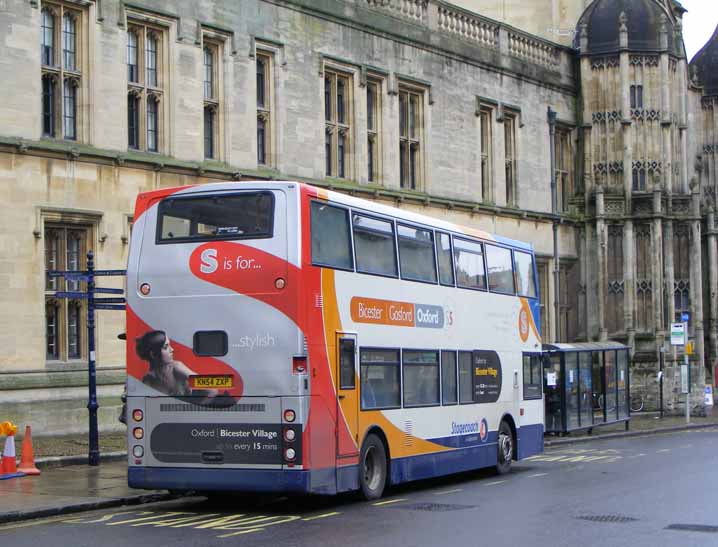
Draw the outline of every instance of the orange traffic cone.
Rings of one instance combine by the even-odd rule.
[[[7,434],[7,437],[4,450],[2,456],[2,470],[0,476],[0,480],[24,476],[24,473],[17,471],[14,437],[14,431]]]
[[[31,434],[31,429],[30,425],[26,425],[25,434],[23,439],[22,448],[21,459],[18,471],[26,474],[27,475],[40,475],[40,470],[35,466]]]

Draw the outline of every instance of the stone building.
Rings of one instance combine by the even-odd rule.
[[[139,191],[218,180],[295,179],[348,192],[534,243],[539,263],[543,333],[545,340],[621,339],[635,348],[636,388],[650,393],[667,327],[677,314],[689,312],[696,343],[694,385],[713,378],[711,365],[717,357],[718,271],[713,205],[716,181],[716,36],[688,67],[682,44],[680,4],[672,0],[550,0],[519,2],[412,0],[266,0],[179,2],[156,0],[6,0],[0,4],[0,200],[0,306],[0,418],[31,424],[38,433],[84,430],[87,386],[86,311],[85,302],[53,298],[54,290],[75,288],[68,282],[46,280],[45,269],[84,269],[86,252],[93,249],[99,269],[124,268],[135,196]],[[124,379],[124,346],[115,339],[124,328],[121,312],[98,313],[97,352],[101,428],[117,427],[118,398]],[[666,352],[666,400],[672,408],[682,400],[675,393],[676,366],[683,355]],[[556,180],[556,207],[552,203],[552,179]],[[121,286],[107,277],[102,286]]]

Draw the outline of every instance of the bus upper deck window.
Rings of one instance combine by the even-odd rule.
[[[274,211],[274,196],[270,191],[243,192],[210,196],[203,195],[199,196],[193,195],[171,197],[162,201],[159,206],[157,233],[157,243],[163,243],[233,239],[267,238],[272,236]]]

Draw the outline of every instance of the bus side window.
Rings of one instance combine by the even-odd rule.
[[[474,403],[473,372],[473,352],[467,351],[459,351],[459,400],[460,404]]]
[[[324,203],[313,201],[311,205],[311,235],[312,263],[319,265],[349,270],[353,269],[353,264],[349,226],[348,211],[338,207],[334,207]]]
[[[397,227],[401,273],[402,279],[435,283],[437,279],[433,235],[432,231],[406,225],[398,224]]]
[[[399,370],[399,350],[373,349],[360,349],[360,371],[361,407],[364,410],[376,408],[396,408],[401,406]]]
[[[458,402],[457,391],[457,373],[456,352],[445,350],[441,352],[442,397],[442,403],[445,405],[454,405]]]
[[[514,294],[515,292],[512,261],[510,249],[498,247],[493,245],[487,244],[486,249],[487,264],[489,281],[489,289],[493,292],[497,292],[507,294]]]
[[[523,252],[514,251],[514,259],[515,269],[518,292],[518,295],[532,298],[536,298],[536,286],[534,276],[533,260],[531,255]]]
[[[457,286],[465,288],[486,290],[486,278],[483,254],[483,246],[479,243],[461,239],[454,237],[454,260],[456,271],[456,278]]]
[[[451,239],[449,235],[445,233],[437,232],[437,251],[439,270],[439,278],[441,285],[454,286],[454,276],[451,243]]]
[[[385,220],[354,214],[353,219],[354,243],[355,247],[357,272],[376,274],[394,277],[398,277],[395,240],[393,222]]]

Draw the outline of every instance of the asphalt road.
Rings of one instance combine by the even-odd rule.
[[[552,448],[539,456],[515,464],[512,474],[500,477],[484,471],[392,488],[379,502],[360,502],[353,495],[327,498],[230,498],[213,500],[191,498],[145,506],[93,512],[0,527],[0,546],[97,546],[108,547],[134,545],[175,546],[239,545],[246,546],[425,546],[448,545],[617,546],[718,546],[718,429],[708,428],[662,435],[608,440]]]

